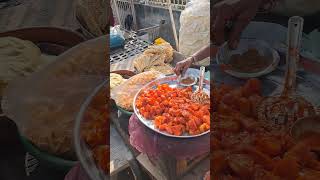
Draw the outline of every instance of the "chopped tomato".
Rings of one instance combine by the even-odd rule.
[[[142,94],[138,97],[136,105],[140,112],[143,117],[150,120],[154,120],[155,127],[162,131],[179,136],[185,133],[194,134],[198,134],[209,130],[210,126],[210,105],[208,104],[202,105],[191,101],[192,87],[182,88],[172,88],[167,84],[161,84],[163,85],[158,85],[156,89],[152,89],[141,93]]]

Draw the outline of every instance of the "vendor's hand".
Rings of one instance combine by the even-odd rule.
[[[177,63],[174,69],[174,71],[176,74],[178,76],[182,74],[186,74],[185,73],[190,66],[191,66],[193,62],[193,58],[191,57],[188,58]]]
[[[259,8],[262,3],[262,0],[224,0],[220,2],[213,5],[212,20],[212,25],[211,29],[213,30],[213,39],[215,44],[220,45],[226,41],[225,36],[225,31],[227,23],[231,21],[233,25],[228,37],[228,42],[230,49],[234,49],[237,47],[242,31],[249,23],[254,17]]]

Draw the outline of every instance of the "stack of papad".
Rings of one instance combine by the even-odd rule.
[[[135,68],[139,73],[148,71],[153,70],[159,71],[160,72],[164,74],[172,74],[173,72],[172,67],[168,64],[172,62],[173,58],[173,50],[172,46],[168,43],[164,43],[157,45],[153,45],[149,47],[140,55],[134,59],[134,66]]]

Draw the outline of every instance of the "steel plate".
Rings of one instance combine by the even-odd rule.
[[[165,84],[169,84],[170,87],[178,87],[179,85],[178,86],[177,76],[173,75],[174,76],[169,76],[159,79],[153,81],[146,85],[142,88],[139,91],[136,95],[133,102],[134,112],[137,116],[140,121],[141,122],[146,126],[152,130],[156,132],[165,136],[177,138],[192,138],[202,136],[209,133],[211,131],[209,130],[203,133],[196,135],[190,135],[186,133],[180,136],[172,135],[161,131],[154,127],[154,120],[149,120],[144,118],[140,113],[137,107],[136,106],[136,101],[137,99],[143,91],[150,89],[154,89],[158,86],[156,85]],[[210,83],[208,80],[204,80],[204,90],[210,97]],[[192,90],[197,90],[195,89],[199,86],[195,85],[191,87],[194,89]]]

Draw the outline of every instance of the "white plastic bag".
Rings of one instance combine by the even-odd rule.
[[[110,36],[117,36],[117,35],[124,39],[125,39],[124,36],[124,35],[120,28],[120,25],[116,25],[116,26],[110,28]]]
[[[190,56],[205,46],[210,44],[210,0],[192,0],[187,5],[186,9],[181,13],[180,20],[179,43],[179,50],[182,54],[186,56]],[[210,58],[207,58],[197,63],[198,65],[202,65],[207,66],[210,64]]]

